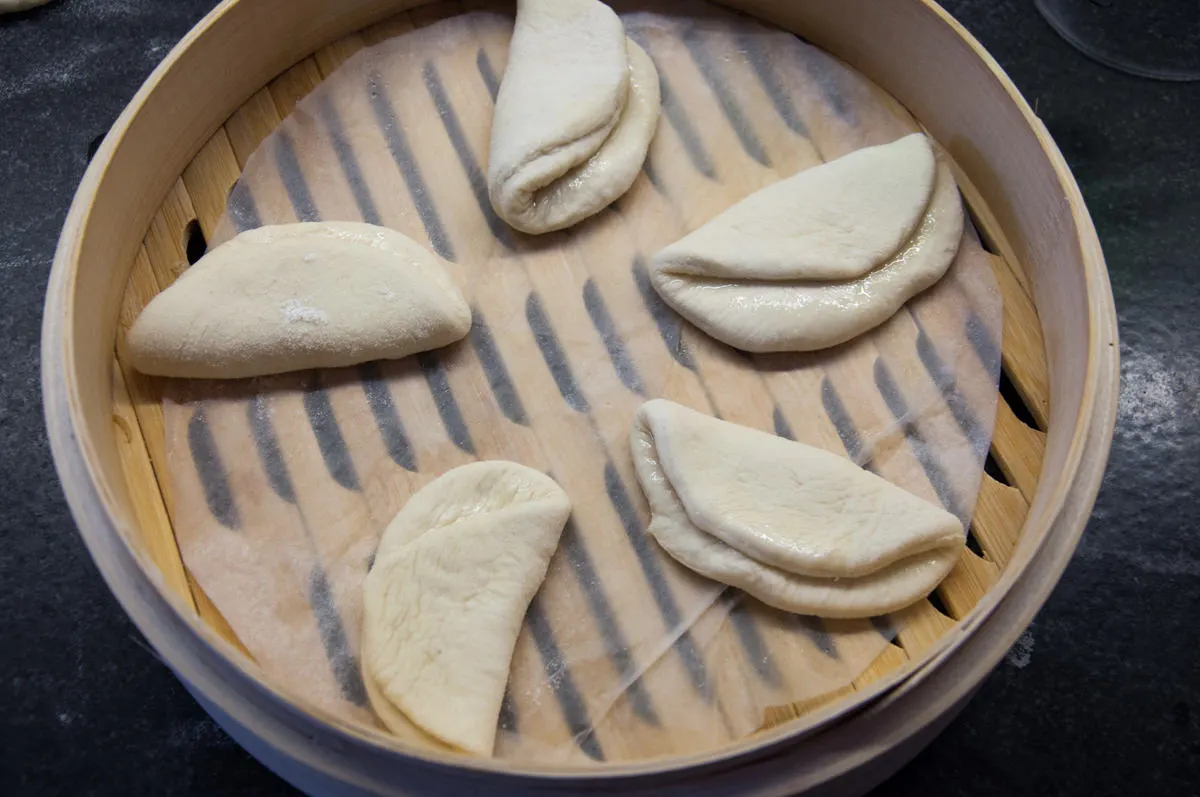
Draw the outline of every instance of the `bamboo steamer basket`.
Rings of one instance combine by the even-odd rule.
[[[1045,601],[1073,551],[1099,488],[1115,421],[1118,376],[1115,311],[1100,248],[1078,188],[1051,138],[1006,76],[980,45],[936,4],[919,0],[812,0],[803,3],[733,0],[726,4],[798,33],[873,79],[913,113],[952,156],[963,193],[986,240],[1004,301],[1003,376],[991,453],[1001,478],[984,475],[972,525],[984,556],[969,556],[942,590],[942,605],[918,604],[895,643],[854,686],[807,704],[782,707],[762,732],[709,755],[625,764],[584,772],[460,758],[405,747],[381,733],[337,721],[279,693],[268,683],[181,562],[162,489],[163,421],[154,384],[131,371],[114,353],[120,318],[138,310],[156,291],[153,275],[174,269],[199,227],[220,215],[245,158],[296,101],[346,54],[343,37],[398,14],[429,12],[420,2],[400,0],[227,0],[203,20],[153,73],[109,133],[83,178],[63,230],[48,289],[43,335],[43,384],[48,432],[65,493],[86,544],[115,596],[192,694],[241,745],[283,777],[309,793],[374,795],[469,794],[481,788],[544,794],[622,789],[632,794],[860,794],[904,764],[958,712]]]

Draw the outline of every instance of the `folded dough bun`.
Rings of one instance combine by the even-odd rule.
[[[370,699],[381,719],[402,738],[416,739],[414,728],[452,747],[481,755],[491,755],[513,652],[528,606],[542,583],[571,509],[568,497],[552,479],[538,471],[509,461],[477,462],[451,470],[415,493],[386,529],[364,584],[363,666]]]
[[[209,252],[145,307],[126,338],[133,365],[144,374],[198,378],[239,378],[306,369],[345,366],[378,359],[395,359],[446,345],[464,337],[471,327],[471,310],[437,256],[397,231],[369,224],[346,222],[323,222],[267,226],[245,232]]]
[[[656,255],[650,266],[651,282],[667,303],[711,336],[749,352],[810,351],[840,344],[886,321],[910,298],[935,284],[945,273],[957,252],[963,225],[961,201],[952,174],[936,158],[927,138],[918,132],[887,145],[864,148],[771,185],[751,195]]]
[[[743,590],[766,603],[788,611],[837,618],[870,617],[897,610],[927,595],[951,571],[966,541],[960,521],[951,514],[830,452],[704,415],[660,398],[643,405],[636,414],[631,440],[635,469],[653,512],[649,532],[674,559],[702,575]]]
[[[658,77],[653,62],[637,44],[626,38],[621,21],[609,7],[595,0],[519,0],[508,62],[496,102],[488,170],[489,195],[496,213],[513,227],[534,235],[564,228],[598,212],[627,191],[639,173],[658,122],[661,103]]]

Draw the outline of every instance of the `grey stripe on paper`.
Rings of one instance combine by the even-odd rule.
[[[359,478],[331,404],[327,391],[318,385],[315,373],[304,391],[303,401],[308,419],[326,468],[332,478],[345,489],[355,491],[360,490]]]
[[[240,528],[240,518],[230,485],[227,471],[222,461],[206,416],[204,405],[200,404],[193,413],[188,423],[187,434],[189,449],[210,513],[225,527],[236,530]]]
[[[255,202],[248,186],[240,178],[232,187],[226,202],[226,210],[237,232],[242,232],[262,226],[261,219]]]
[[[606,464],[604,477],[606,489],[640,565],[664,621],[669,629],[677,629],[683,622],[678,606],[663,573],[661,565],[650,546],[646,531],[642,526],[628,492],[615,467],[611,461]],[[674,643],[696,692],[706,699],[712,699],[712,687],[708,679],[705,664],[690,632],[685,630]]]
[[[553,635],[552,629],[536,596],[528,610],[525,620],[542,658],[547,677],[575,743],[586,755],[597,761],[606,760],[603,751],[594,733],[585,704]]]
[[[418,469],[416,455],[406,433],[387,382],[383,377],[378,363],[373,362],[360,365],[359,370],[361,385],[375,420],[379,432],[391,459],[406,470],[416,472]]]
[[[813,644],[821,653],[834,660],[840,660],[840,655],[837,650],[833,637],[829,634],[820,618],[806,615],[790,615],[793,623]]]
[[[312,222],[321,219],[299,164],[291,138],[284,130],[280,129],[275,132],[274,156],[276,167],[296,216],[300,222]]]
[[[616,620],[615,614],[604,593],[603,586],[585,544],[572,520],[568,520],[562,536],[561,549],[574,574],[588,603],[590,611],[603,638],[607,652],[617,672],[623,677],[631,676],[636,668],[628,643]],[[642,721],[655,726],[659,725],[659,719],[643,682],[639,679],[633,681],[628,688],[627,695],[634,712]]]
[[[857,115],[854,108],[846,99],[842,91],[840,81],[844,74],[843,69],[832,57],[807,44],[801,51],[805,54],[804,63],[811,82],[820,92],[826,103],[837,116],[852,127],[858,127]]]
[[[965,528],[970,524],[970,516],[965,516],[946,473],[936,458],[930,446],[921,433],[915,420],[910,415],[910,408],[882,358],[877,358],[874,367],[875,382],[881,396],[896,420],[900,423],[912,450],[939,500],[948,511],[960,518]]]
[[[481,48],[477,51],[476,63],[477,67],[486,88],[494,103],[497,97],[500,86],[500,82],[495,72],[485,51]]]
[[[589,278],[585,283],[583,290],[583,301],[588,314],[601,337],[617,375],[628,390],[640,396],[645,396],[646,392],[633,362],[625,345],[616,329],[614,322],[593,279]]]
[[[897,631],[891,620],[890,616],[884,615],[869,618],[872,624],[879,634],[889,641],[894,641],[897,635]]]
[[[368,700],[356,657],[351,653],[341,617],[338,612],[328,580],[320,565],[315,565],[310,573],[308,584],[308,598],[316,619],[319,635],[328,660],[343,697],[358,707],[366,707]]]
[[[436,352],[424,352],[416,356],[431,393],[448,436],[458,448],[468,454],[475,455],[476,451],[472,437],[457,402],[439,357]]]
[[[257,451],[272,490],[283,500],[291,504],[296,504],[295,490],[271,422],[271,411],[270,400],[261,394],[255,394],[247,404],[247,414]]]
[[[589,412],[589,406],[586,398],[580,389],[565,353],[546,313],[539,295],[534,291],[530,291],[526,303],[526,318],[544,360],[565,402],[573,409],[579,412]]]
[[[788,91],[776,71],[768,50],[762,44],[761,39],[768,35],[772,36],[781,35],[776,32],[765,32],[761,33],[744,31],[736,35],[740,50],[746,57],[763,89],[770,99],[778,115],[793,132],[806,137],[810,135],[808,128],[794,104]]]
[[[725,117],[734,131],[744,151],[752,158],[763,166],[770,167],[772,162],[725,79],[716,60],[713,56],[699,31],[692,27],[683,34],[683,41],[690,55],[716,99]]]
[[[775,434],[780,437],[790,440],[796,440],[795,436],[792,430],[780,408],[776,406],[773,412],[773,426]]]
[[[994,340],[985,322],[972,309],[965,322],[965,333],[968,341],[983,365],[990,373],[997,371],[1001,358],[1001,350]]]
[[[638,256],[634,260],[631,270],[647,311],[653,319],[664,343],[674,360],[686,368],[694,372],[698,369],[682,336],[682,318],[668,307],[651,285],[646,266],[642,258]]]
[[[318,112],[328,132],[333,150],[337,158],[343,174],[354,198],[360,214],[365,222],[377,225],[381,224],[380,216],[364,177],[356,155],[348,140],[344,126],[328,92],[319,92]]]
[[[671,85],[660,70],[659,70],[663,113],[678,136],[691,163],[700,174],[714,181],[717,177],[716,170],[699,134]]]
[[[661,195],[664,191],[655,168],[652,163],[648,154],[643,164],[642,170],[650,183]]]
[[[521,399],[491,332],[490,327],[480,312],[472,309],[473,323],[468,337],[479,359],[501,412],[512,422],[527,426],[529,422]]]
[[[518,714],[513,701],[513,697],[510,688],[506,688],[500,709],[498,720],[498,729],[513,733],[519,732],[519,725]]]
[[[959,389],[954,375],[945,365],[932,342],[922,326],[917,321],[918,333],[916,344],[918,356],[937,389],[944,397],[953,417],[974,450],[980,463],[986,457],[990,441],[984,432],[966,398]]]
[[[740,592],[735,592],[735,602],[728,617],[749,662],[762,681],[771,686],[779,686],[782,682],[781,676],[771,656],[768,648],[747,605],[748,598],[742,596]]]
[[[837,391],[827,376],[822,378],[821,393],[823,407],[850,459],[864,469],[873,470],[870,458],[863,460],[864,452],[862,440]]]
[[[507,246],[512,247],[512,231],[496,214],[490,202],[485,175],[468,143],[455,110],[450,102],[439,73],[432,62],[426,62],[423,69],[424,82],[460,163],[466,175],[473,194],[494,237]]]
[[[707,178],[715,180],[717,175],[712,161],[694,125],[661,67],[655,62],[655,66],[659,76],[662,107],[662,112],[678,136],[691,163],[698,172]],[[654,60],[648,41],[642,32],[634,29],[628,29],[627,34]]]
[[[435,207],[427,186],[409,145],[401,124],[388,97],[381,87],[384,82],[380,74],[374,73],[369,78],[367,88],[368,98],[377,124],[385,139],[390,153],[400,172],[434,251],[447,260],[455,261],[455,254]]]
[[[971,527],[972,519],[960,502],[947,474],[935,455],[933,449],[923,437],[915,420],[907,416],[911,411],[898,386],[880,357],[875,363],[875,380],[880,393],[894,416],[902,423],[906,437],[926,476],[943,506],[958,518],[966,531],[966,542],[969,549],[978,554],[982,551]],[[986,458],[988,440],[983,440],[984,449],[980,451],[976,440],[963,430],[968,441],[981,461]],[[966,403],[960,396],[964,407]]]

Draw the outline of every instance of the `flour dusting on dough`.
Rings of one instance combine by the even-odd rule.
[[[289,299],[280,303],[280,308],[285,320],[289,324],[301,323],[327,325],[328,318],[327,313],[305,302],[312,302],[312,297],[304,297],[304,299]]]

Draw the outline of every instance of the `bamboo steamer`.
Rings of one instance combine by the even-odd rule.
[[[462,759],[405,747],[381,733],[333,719],[281,694],[268,683],[182,565],[171,531],[168,502],[160,485],[163,429],[156,387],[124,366],[114,354],[120,319],[158,290],[140,276],[171,268],[201,220],[219,214],[246,154],[279,120],[255,111],[264,96],[291,105],[336,59],[344,36],[424,4],[399,0],[227,0],[200,23],[151,76],[110,132],[85,175],[66,222],[50,280],[43,332],[43,380],[48,431],[64,490],[86,543],[115,596],[198,701],[252,754],[298,787],[315,794],[469,794],[481,788],[517,793],[575,793],[621,788],[633,794],[860,794],[906,762],[954,716],[1042,605],[1073,552],[1100,484],[1115,419],[1118,375],[1115,312],[1099,244],[1074,180],[1044,128],[992,58],[936,4],[920,1],[814,0],[804,3],[737,0],[727,4],[802,35],[876,81],[912,112],[953,157],[964,196],[994,253],[990,259],[1004,298],[1003,377],[992,454],[1008,485],[985,475],[973,522],[985,559],[961,565],[946,608],[915,606],[907,631],[853,688],[809,704],[782,707],[764,731],[710,755],[573,771]]]

